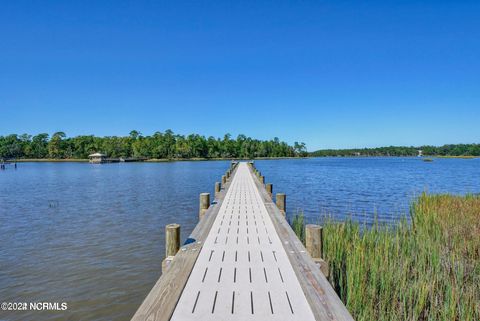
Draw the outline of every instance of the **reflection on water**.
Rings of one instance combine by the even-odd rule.
[[[96,165],[69,163],[20,163],[18,170],[9,169],[0,172],[0,301],[25,302],[68,302],[68,310],[59,312],[0,312],[0,320],[128,320],[133,314],[159,277],[161,263],[164,253],[164,225],[175,222],[182,224],[182,237],[184,241],[197,222],[198,212],[198,193],[207,191],[213,193],[214,184],[229,166],[229,162],[134,163]],[[438,159],[428,164],[415,158],[373,158],[367,159],[323,158],[301,160],[256,161],[257,167],[274,186],[274,192],[280,191],[288,193],[287,210],[292,213],[299,208],[304,210],[309,220],[316,220],[321,212],[326,212],[340,218],[350,214],[357,220],[370,220],[375,210],[382,220],[391,220],[408,210],[408,201],[422,191],[459,193],[480,192],[480,160]]]

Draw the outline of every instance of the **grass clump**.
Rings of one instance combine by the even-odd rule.
[[[411,206],[411,225],[405,219],[393,226],[375,224],[367,229],[354,221],[340,222],[329,221],[324,226],[324,258],[329,264],[330,272],[329,281],[352,315],[357,320],[480,320],[480,196],[431,195],[423,194]],[[299,224],[295,219],[292,223]]]
[[[303,211],[301,211],[297,210],[290,223],[291,226],[293,230],[297,236],[301,241],[301,242],[305,244],[305,220]]]

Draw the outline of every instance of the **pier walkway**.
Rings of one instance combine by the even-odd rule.
[[[187,245],[183,246],[145,300],[132,320],[170,320],[174,321],[235,320],[353,320],[347,310],[287,223],[282,214],[275,205],[261,183],[253,174],[247,163],[239,163],[225,187],[192,234]]]

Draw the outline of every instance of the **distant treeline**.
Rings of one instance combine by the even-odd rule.
[[[480,144],[448,144],[450,145],[436,146],[421,146],[417,147],[395,146],[374,148],[352,149],[330,149],[314,151],[309,154],[311,156],[417,156],[420,149],[423,155],[434,156],[480,156]]]
[[[277,138],[270,140],[261,140],[253,139],[244,135],[238,135],[237,139],[232,139],[230,133],[221,138],[207,137],[196,134],[186,136],[176,134],[170,130],[163,132],[157,132],[150,136],[144,136],[137,131],[131,131],[129,136],[116,136],[98,137],[91,135],[86,136],[66,137],[65,132],[56,132],[51,137],[46,132],[34,136],[26,134],[20,135],[14,134],[0,137],[0,159],[18,159],[22,158],[35,159],[51,158],[56,159],[86,159],[90,153],[101,152],[112,158],[125,157],[140,157],[164,159],[203,158],[242,158],[265,157],[291,157],[307,155],[305,144],[296,142],[293,147]]]

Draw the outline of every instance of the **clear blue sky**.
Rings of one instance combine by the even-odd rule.
[[[181,134],[195,133],[218,136],[228,132],[235,136],[240,133],[262,139],[278,137],[289,142],[304,141],[309,149],[480,142],[480,1],[231,1],[1,1],[0,12],[0,134],[65,131],[69,136],[81,134],[110,135],[127,135],[132,128],[146,134],[171,129]]]

